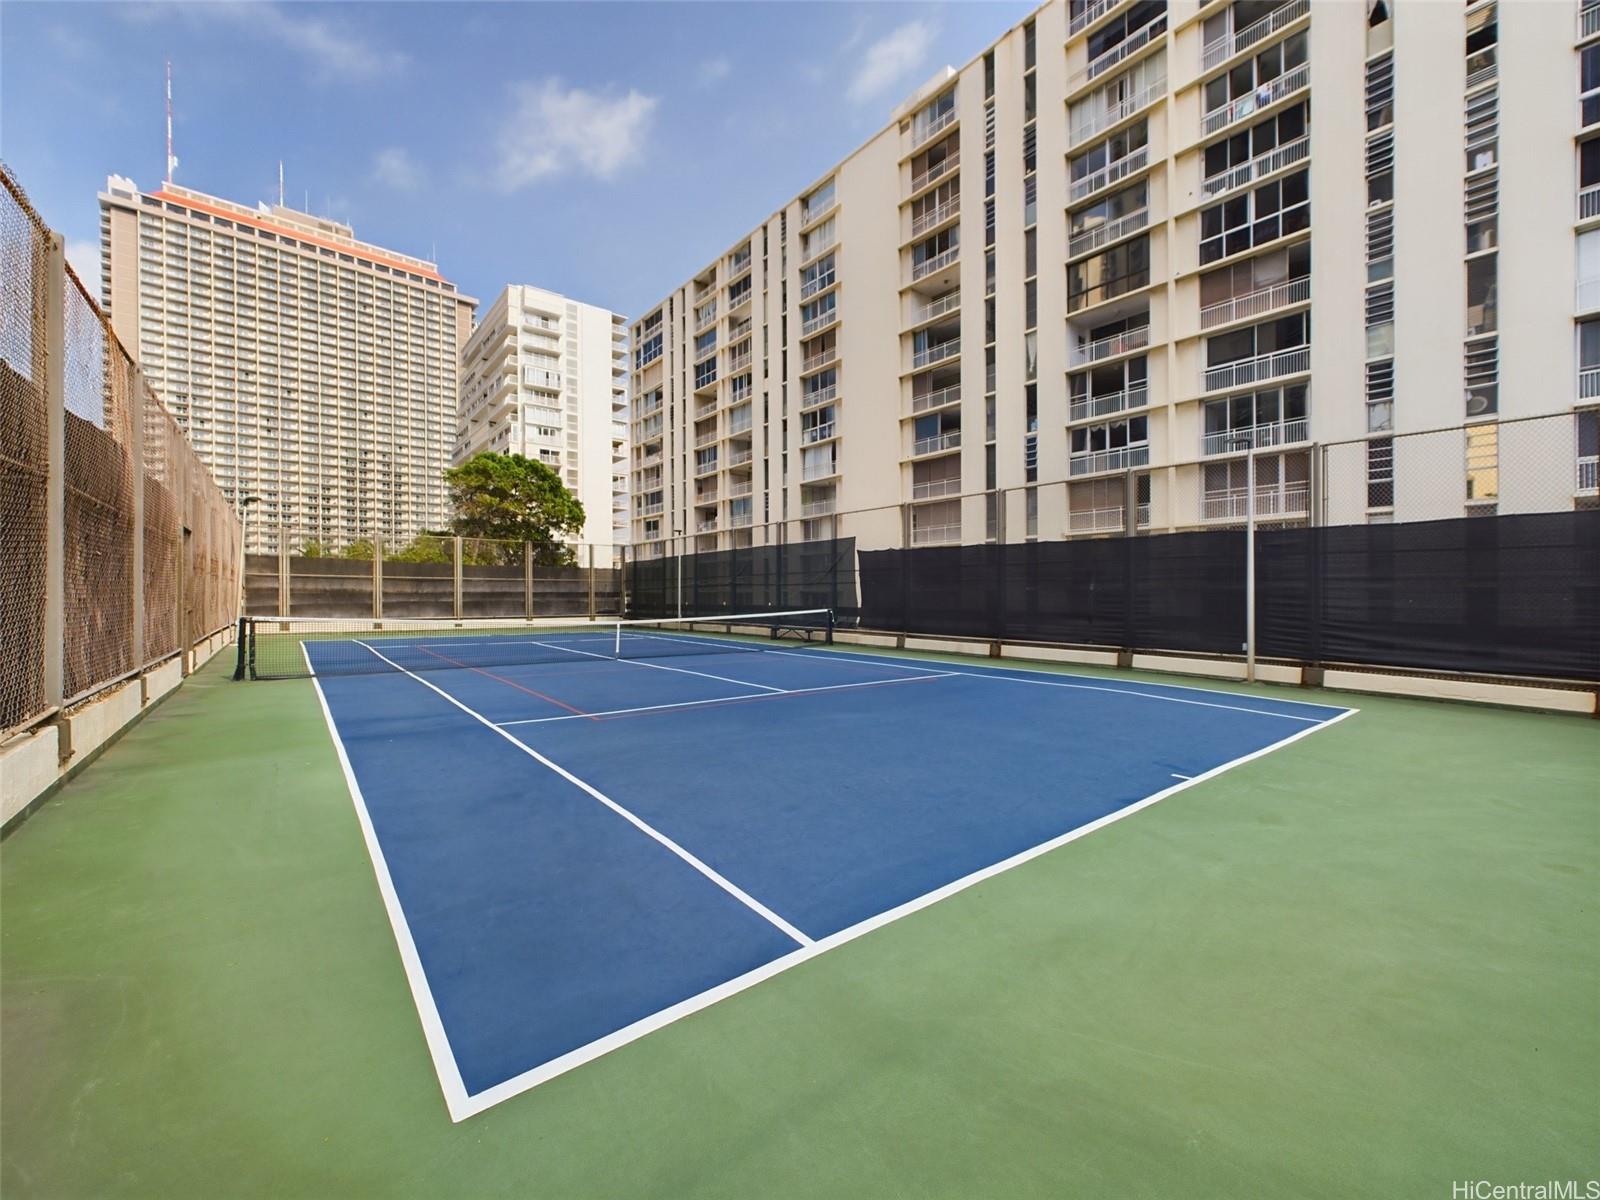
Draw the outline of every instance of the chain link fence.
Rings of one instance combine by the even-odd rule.
[[[222,494],[64,259],[62,240],[44,224],[9,171],[0,170],[0,259],[4,280],[0,305],[0,737],[170,658],[233,623],[239,599],[239,525]]]

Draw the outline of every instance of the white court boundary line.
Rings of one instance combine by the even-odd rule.
[[[635,659],[626,659],[613,655],[607,655],[539,641],[535,641],[527,644],[539,645],[544,648],[558,650],[571,654],[600,659],[604,661],[627,663],[643,667],[689,675],[756,689],[769,693],[782,694],[786,689],[689,669]]]
[[[746,694],[689,701],[535,718],[517,719],[498,723],[501,728],[579,719],[617,716],[727,704],[731,702],[748,701],[780,696],[802,695],[900,684],[956,676],[958,672],[938,672],[929,674],[882,680],[871,680],[806,688],[776,689],[766,694]]]

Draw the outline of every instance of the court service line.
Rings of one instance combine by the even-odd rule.
[[[881,680],[873,680],[795,689],[784,689],[765,694],[731,696],[610,710],[599,710],[584,715],[598,719],[663,711],[751,702],[790,696],[919,682],[954,676],[955,672],[949,672]],[[499,723],[501,728],[564,721],[576,719],[571,715],[511,720]]]
[[[437,685],[386,657],[368,643],[353,639],[378,658],[431,690],[527,755],[537,761],[611,810],[670,851],[712,882],[802,946],[813,945],[813,939],[765,906],[673,840],[597,789],[503,729]]]
[[[694,670],[635,659],[624,659],[611,655],[576,649],[555,644],[535,641],[530,644],[574,654],[610,661],[629,663],[633,665],[686,674],[742,686],[760,689],[768,692],[781,693],[784,689],[747,681]]]
[[[496,674],[484,668],[465,663],[446,655],[431,650],[426,646],[416,646],[423,652],[461,668],[467,669],[546,701],[566,710],[576,716],[589,716],[585,711],[547,694]],[[367,645],[356,639],[358,645]]]
[[[472,1107],[415,944],[361,790],[320,681],[302,641],[301,648],[352,802],[417,1012],[451,1120],[457,1123],[479,1110]]]
[[[468,1116],[474,1115],[814,958],[967,889],[1104,828],[1176,794],[1289,745],[1356,714],[1359,710],[1345,709],[1313,726],[1300,730],[1266,746],[1145,797],[1101,817],[839,931],[809,943],[763,965],[528,1070],[468,1098]]]
[[[1187,699],[1128,688],[1065,682],[1052,679],[1020,677],[1016,675],[988,673],[982,670],[965,669],[949,672],[974,678],[1070,689],[1130,695],[1159,701],[1236,711],[1315,724],[1330,719],[1323,717],[1310,717],[1271,711],[1248,706]],[[872,663],[909,671],[933,671],[937,668],[913,666],[880,659],[850,656],[830,651],[820,652],[827,657],[862,663]],[[1284,701],[1339,712],[1357,711],[1299,701]],[[766,653],[814,659],[819,655],[775,650]],[[986,668],[990,672],[997,672],[1016,668]],[[1233,693],[1216,693],[1212,695],[1237,695]],[[1202,691],[1206,689],[1191,688],[1186,690]],[[1180,688],[1186,685],[1169,685]]]

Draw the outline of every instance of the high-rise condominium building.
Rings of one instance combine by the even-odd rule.
[[[585,507],[586,523],[579,540],[595,546],[627,543],[627,318],[529,285],[510,285],[500,294],[470,338],[463,355],[454,455],[457,463],[481,451],[514,452],[550,465]]]
[[[245,206],[169,183],[143,194],[131,180],[113,175],[100,195],[103,302],[116,329],[232,502],[254,497],[247,514],[251,550],[273,545],[281,529],[294,538],[343,545],[367,536],[403,541],[450,520],[442,478],[454,443],[459,358],[477,301],[458,293],[431,262],[358,241],[349,226],[276,205]]]
[[[1600,27],[1600,6],[1361,0],[1052,0],[957,72],[948,69],[903,104],[884,129],[645,314],[634,333],[633,531],[640,553],[662,553],[676,530],[700,551],[774,539],[779,520],[789,540],[863,533],[873,506],[914,544],[1201,528],[1243,518],[1247,449],[1257,455],[1257,512],[1282,521],[1304,520],[1324,494],[1326,521],[1378,521],[1593,504],[1600,367],[1600,135]],[[1519,491],[1500,467],[1516,440],[1511,418],[1553,412],[1541,467]],[[1447,465],[1411,479],[1401,433],[1461,426]],[[1357,475],[1311,489],[1312,444],[1350,440]]]

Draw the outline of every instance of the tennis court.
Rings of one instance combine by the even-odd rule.
[[[1019,669],[930,665],[773,634],[824,636],[819,614],[792,614],[759,639],[667,623],[540,631],[439,629],[260,631],[246,641],[263,661],[292,644],[315,675],[449,1111],[457,1121],[954,892],[1353,714],[1351,709]]]

